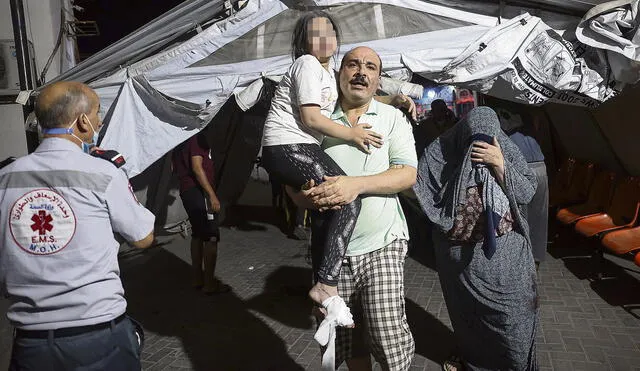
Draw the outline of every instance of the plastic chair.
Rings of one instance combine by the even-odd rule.
[[[556,216],[557,220],[564,225],[568,225],[587,217],[604,213],[610,205],[613,192],[615,185],[616,173],[608,171],[602,171],[596,175],[592,185],[589,190],[587,201],[583,204],[573,205],[559,210]]]
[[[640,252],[638,253],[636,253],[634,261],[637,266],[640,266]]]
[[[618,230],[605,234],[601,241],[603,246],[615,254],[622,255],[636,250],[640,250],[640,225],[635,227]]]
[[[577,232],[586,237],[590,237],[615,230],[634,226],[638,218],[638,214],[640,210],[640,178],[632,177],[628,177],[619,183],[615,190],[611,204],[605,213],[585,218],[577,222],[575,228]]]

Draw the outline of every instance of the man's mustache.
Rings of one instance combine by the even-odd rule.
[[[362,74],[357,74],[348,82],[351,84],[360,84],[366,86],[368,86],[368,82],[366,76]]]

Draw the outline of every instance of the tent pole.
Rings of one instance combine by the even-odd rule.
[[[29,53],[29,47],[27,35],[23,0],[10,0],[11,15],[12,21],[18,71],[20,88],[21,91],[33,90],[35,86],[32,73],[31,57]],[[34,151],[38,144],[38,138],[36,134],[27,130],[25,134],[27,142],[27,149],[29,154]],[[25,122],[32,109],[32,101],[30,97],[26,104],[23,105],[23,119]]]
[[[10,0],[11,12],[13,27],[14,38],[18,67],[20,88],[22,91],[27,90],[33,90],[34,86],[31,74],[31,67],[28,45],[23,2],[22,0]]]

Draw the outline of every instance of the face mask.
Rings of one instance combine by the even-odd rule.
[[[86,114],[84,114],[92,129],[93,133],[92,139],[91,143],[86,143],[80,138],[75,135],[72,128],[76,124],[78,119],[74,120],[71,125],[67,128],[55,128],[41,130],[43,134],[68,134],[79,140],[82,144],[82,150],[86,153],[90,153],[91,149],[96,145],[99,138],[99,133],[94,128],[91,122]]]

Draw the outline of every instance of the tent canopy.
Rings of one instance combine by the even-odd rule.
[[[480,1],[476,0],[250,0],[243,1],[189,0],[59,76],[57,80],[75,80],[90,83],[100,96],[106,128],[100,145],[120,150],[128,160],[125,169],[130,178],[138,175],[176,146],[208,124],[234,93],[248,109],[259,93],[262,78],[282,75],[291,63],[289,42],[294,23],[301,11],[319,7],[336,16],[342,35],[341,54],[357,45],[368,45],[380,54],[386,74],[407,80],[415,73],[437,82],[462,86],[507,100],[534,105],[557,103],[582,106],[570,109],[585,113],[570,116],[575,121],[580,117],[594,121],[594,115],[581,107],[594,108],[618,94],[624,86],[640,79],[640,48],[635,42],[640,39],[638,5],[640,0],[618,1],[613,5],[597,0]],[[624,154],[621,161],[612,155],[603,160],[640,175],[640,161]],[[617,131],[594,129],[593,138],[621,138]],[[572,135],[574,126],[558,129],[559,135]],[[558,117],[569,110],[544,108]]]
[[[90,82],[106,74],[127,66],[155,53],[187,35],[197,32],[197,28],[205,26],[218,19],[224,18],[231,12],[231,8],[226,8],[224,0],[187,0],[129,35],[80,63],[76,67],[57,77],[51,81],[69,80]],[[580,18],[595,5],[606,3],[606,0],[509,0],[503,2],[502,15],[506,18],[511,18],[507,13],[518,14],[522,11],[526,11],[534,15],[546,13],[550,14],[555,13]],[[454,9],[467,10],[477,14],[489,15],[496,18],[500,16],[500,1],[482,0],[433,0],[428,3],[440,4]],[[283,1],[293,9],[298,1]],[[230,3],[237,8],[239,1],[235,0]]]
[[[547,1],[411,0],[253,0],[232,2],[219,0],[191,0],[184,3],[82,63],[58,79],[88,81],[100,96],[107,128],[102,144],[121,150],[128,160],[125,170],[132,178],[211,120],[231,95],[241,91],[264,76],[282,75],[291,63],[290,40],[294,23],[301,11],[319,6],[336,16],[342,36],[341,52],[358,45],[369,45],[379,53],[387,74],[408,78],[415,72],[434,81],[462,86],[505,99],[537,105],[552,102],[593,107],[617,94],[626,83],[638,81],[638,69],[625,70],[625,59],[640,57],[639,48],[627,39],[630,27],[637,29],[638,0],[626,2],[624,6],[604,10],[617,17],[601,20],[592,28],[579,17],[601,1]],[[190,126],[173,120],[184,116],[184,112],[191,112]],[[607,29],[609,39],[604,40],[590,29]],[[154,136],[140,136],[147,130],[155,131]],[[602,48],[625,53],[603,53]],[[598,43],[599,49],[585,43]]]

